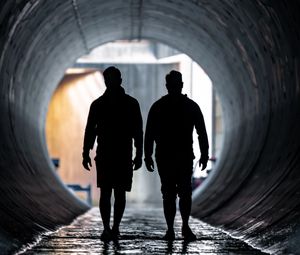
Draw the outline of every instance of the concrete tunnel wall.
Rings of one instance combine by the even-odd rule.
[[[4,252],[12,251],[35,234],[69,222],[88,208],[69,193],[55,175],[47,153],[44,130],[47,107],[52,94],[67,67],[72,66],[76,59],[98,45],[117,39],[138,39],[142,38],[158,40],[182,51],[189,55],[203,67],[210,77],[221,98],[225,126],[223,150],[215,169],[204,186],[195,192],[192,212],[194,216],[230,231],[237,236],[250,240],[253,244],[270,249],[277,247],[270,238],[280,236],[282,249],[293,249],[293,237],[287,241],[282,237],[294,234],[299,224],[300,136],[300,88],[299,47],[300,43],[299,20],[300,2],[295,0],[209,1],[200,0],[190,1],[115,0],[107,1],[94,0],[46,1],[19,0],[15,1],[1,1],[0,6],[0,137],[0,183],[1,196],[0,205],[0,249]]]

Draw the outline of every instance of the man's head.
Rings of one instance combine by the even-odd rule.
[[[169,94],[181,94],[182,88],[183,88],[182,75],[180,72],[172,70],[169,74],[167,74],[165,78],[166,78],[166,87],[168,91]]]
[[[103,74],[105,83],[107,88],[112,88],[119,87],[121,85],[122,81],[121,74],[120,70],[113,66],[111,66],[104,70]]]

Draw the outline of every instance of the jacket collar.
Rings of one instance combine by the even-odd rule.
[[[125,95],[125,89],[121,86],[119,86],[119,87],[106,89],[103,95],[106,96],[120,96]]]

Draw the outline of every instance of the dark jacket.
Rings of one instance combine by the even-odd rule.
[[[151,157],[153,152],[153,145],[155,140],[156,146],[156,160],[173,160],[177,161],[194,159],[193,146],[193,129],[196,128],[197,133],[200,146],[201,154],[203,158],[208,158],[208,140],[203,116],[199,106],[185,95],[179,94],[181,95],[166,95],[153,104],[149,112],[146,128],[145,137],[145,158]]]
[[[99,182],[106,181],[102,178],[114,178],[123,179],[121,178],[131,179],[132,173],[132,159],[133,139],[136,150],[136,156],[141,158],[143,151],[143,141],[142,118],[138,101],[132,97],[126,94],[123,88],[121,86],[116,90],[108,90],[91,104],[85,131],[84,141],[83,156],[85,156],[93,147],[96,136],[98,145],[96,160],[97,164],[98,186],[102,186]]]

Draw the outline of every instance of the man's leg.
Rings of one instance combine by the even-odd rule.
[[[164,214],[168,229],[165,236],[164,235],[164,239],[169,240],[173,240],[175,239],[174,226],[174,221],[176,213],[176,196],[177,198],[176,189],[176,184],[174,181],[173,177],[170,175],[160,174],[161,184],[161,189],[163,200],[163,204]]]
[[[192,201],[191,196],[183,194],[182,194],[179,199],[179,206],[182,219],[182,226],[184,227],[188,227],[188,224],[191,211],[191,207]]]
[[[191,211],[192,200],[191,196],[192,196],[191,175],[187,174],[188,175],[181,176],[178,180],[178,189],[179,203],[179,207],[182,219],[182,235],[183,235],[185,239],[187,239],[191,241],[196,240],[196,237],[191,230],[189,226],[189,219]]]
[[[176,197],[172,196],[168,197],[169,195],[169,194],[167,195],[163,195],[163,203],[164,213],[166,221],[168,228],[168,230],[173,231],[174,225],[174,221],[176,213]]]
[[[114,220],[113,227],[112,229],[114,234],[117,235],[119,234],[119,226],[122,219],[125,208],[126,202],[126,191],[123,189],[114,189],[115,202],[114,203]]]
[[[102,220],[103,224],[104,230],[110,230],[110,223],[111,205],[111,198],[112,188],[101,188],[100,200],[99,207]]]

